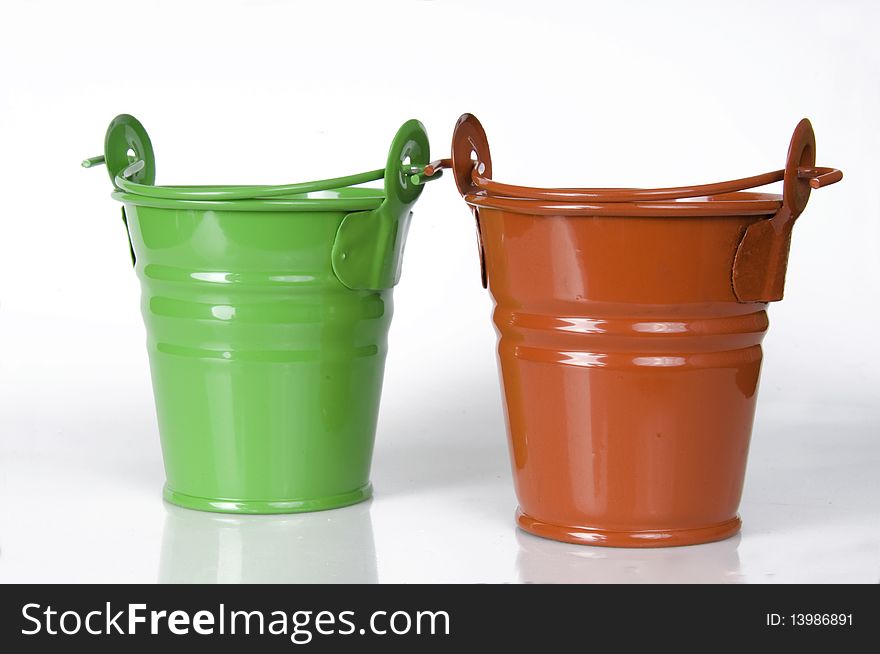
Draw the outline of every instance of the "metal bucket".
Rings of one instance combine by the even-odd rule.
[[[794,132],[785,169],[750,178],[701,186],[660,189],[538,189],[501,184],[492,179],[492,164],[484,130],[472,115],[463,115],[455,128],[452,159],[433,164],[430,171],[451,165],[459,190],[476,217],[483,276],[496,303],[494,314],[514,476],[519,503],[518,525],[533,534],[563,541],[609,546],[650,547],[693,544],[726,538],[740,530],[739,505],[754,414],[762,355],[761,342],[768,325],[767,303],[781,299],[793,223],[807,203],[811,190],[840,180],[840,171],[815,167],[815,140],[809,121],[802,121]],[[783,180],[782,196],[746,190]]]
[[[117,116],[106,133],[105,155],[85,161],[84,166],[106,163],[115,188],[112,196],[122,203],[136,270],[142,285],[142,305],[167,481],[163,494],[168,501],[188,508],[235,513],[286,513],[330,509],[366,500],[371,494],[369,474],[392,310],[392,288],[399,279],[402,253],[412,207],[423,188],[408,166],[429,161],[429,145],[423,126],[415,120],[403,124],[393,141],[385,168],[344,178],[278,186],[156,186],[152,143],[140,123],[129,115]],[[384,190],[351,186],[384,178]]]

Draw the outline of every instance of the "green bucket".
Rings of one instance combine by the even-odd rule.
[[[289,513],[330,509],[357,503],[372,496],[369,475],[392,310],[392,288],[399,279],[402,253],[412,207],[422,191],[429,154],[428,136],[418,120],[405,123],[394,138],[385,168],[344,178],[278,186],[156,186],[153,148],[144,127],[130,115],[114,118],[106,134],[104,155],[83,161],[85,167],[105,162],[115,188],[112,197],[122,202],[135,268],[142,285],[142,306],[166,476],[164,499],[186,508],[233,513]],[[384,190],[353,186],[384,178]]]

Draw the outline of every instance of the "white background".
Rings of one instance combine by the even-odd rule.
[[[877,352],[880,290],[880,57],[877,2],[421,2],[300,3],[264,0],[192,2],[5,2],[0,16],[0,581],[534,581],[877,582],[880,577],[880,357]],[[782,168],[791,131],[802,116],[811,117],[817,135],[819,164],[844,169],[844,182],[816,192],[795,228],[785,301],[773,306],[745,495],[741,537],[710,545],[647,552],[562,545],[517,532],[487,293],[480,286],[472,217],[447,177],[428,186],[416,208],[396,303],[374,464],[374,501],[334,512],[271,518],[208,515],[165,506],[160,497],[163,475],[135,277],[106,172],[79,168],[81,158],[101,153],[105,125],[119,112],[133,113],[146,124],[156,149],[160,183],[294,182],[382,167],[392,135],[404,120],[416,116],[427,126],[435,156],[447,155],[453,122],[466,110],[475,113],[487,128],[498,180],[538,185],[658,186],[717,181]]]

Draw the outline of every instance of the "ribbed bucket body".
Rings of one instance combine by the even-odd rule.
[[[148,207],[126,202],[125,209],[142,292],[142,306],[167,480],[165,499],[190,508],[219,511],[269,513],[327,509],[357,502],[370,496],[369,474],[392,308],[392,291],[350,290],[338,280],[331,265],[331,249],[345,211],[235,211]]]
[[[518,213],[482,206],[478,215],[490,289],[496,303],[494,319],[500,338],[499,354],[515,483],[520,506],[519,525],[532,533],[560,540],[607,545],[656,546],[688,544],[725,538],[740,529],[737,510],[742,490],[762,359],[761,342],[768,325],[765,302],[738,303],[730,280],[734,256],[746,228],[763,216],[561,216]]]

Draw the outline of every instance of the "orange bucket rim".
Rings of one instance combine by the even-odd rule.
[[[751,216],[774,215],[783,205],[782,195],[769,193],[736,192],[730,193],[660,201],[588,203],[578,202],[551,202],[542,200],[493,196],[481,193],[464,195],[464,200],[472,207],[503,210],[507,212],[534,215],[640,217]]]

